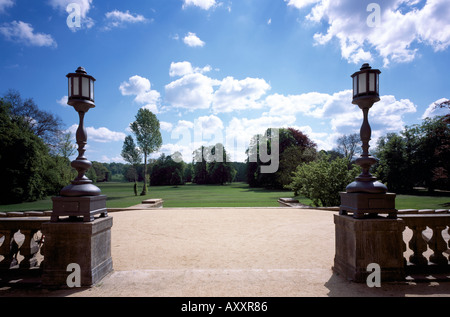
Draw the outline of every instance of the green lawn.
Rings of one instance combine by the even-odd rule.
[[[147,196],[134,196],[132,183],[106,183],[99,186],[104,194],[108,195],[107,206],[112,208],[117,207],[125,207],[138,204],[145,198],[162,198],[164,201],[164,207],[274,207],[278,206],[277,200],[281,197],[293,197],[293,193],[289,191],[277,190],[269,190],[258,188],[250,188],[247,184],[241,183],[236,183],[225,185],[204,185],[188,184],[176,187],[172,186],[163,186],[149,187],[149,192]]]
[[[277,199],[283,197],[293,197],[293,192],[280,190],[270,190],[259,188],[250,188],[247,184],[241,183],[235,183],[221,186],[219,185],[203,185],[189,184],[177,187],[169,186],[149,187],[148,195],[144,196],[134,196],[133,187],[133,183],[110,182],[97,184],[101,189],[103,194],[107,195],[107,207],[112,208],[121,208],[139,204],[143,199],[158,198],[164,199],[164,207],[274,207],[278,206]],[[396,204],[396,209],[431,209],[450,208],[450,196],[448,193],[441,196],[430,196],[425,192],[418,192],[417,195],[397,195]],[[52,202],[50,196],[47,199],[35,202],[10,205],[0,205],[0,212],[15,211],[33,211],[51,210],[52,206]],[[301,202],[305,204],[311,204],[310,200],[303,197],[295,197]],[[139,193],[142,188],[142,184],[139,184]]]

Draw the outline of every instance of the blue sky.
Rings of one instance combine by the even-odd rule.
[[[430,109],[434,102],[450,98],[448,75],[450,67],[450,3],[446,0],[385,0],[381,1],[345,0],[160,0],[110,1],[88,0],[48,0],[40,1],[0,0],[0,93],[4,94],[9,88],[18,90],[24,98],[32,97],[40,108],[56,114],[61,118],[67,130],[74,132],[79,121],[76,112],[66,104],[67,82],[65,75],[80,66],[97,79],[95,87],[95,108],[87,112],[85,124],[88,132],[87,158],[103,162],[123,162],[120,155],[124,139],[139,108],[146,107],[156,114],[161,123],[163,146],[153,157],[180,151],[185,161],[191,161],[191,152],[202,144],[223,143],[233,160],[243,161],[250,138],[270,127],[293,127],[301,130],[318,144],[319,149],[332,149],[339,135],[359,132],[362,119],[361,109],[351,103],[351,75],[366,62],[381,70],[380,85],[381,101],[375,104],[368,115],[373,130],[371,145],[375,146],[376,139],[389,132],[398,132],[406,125],[420,123],[423,117],[440,114]],[[68,26],[67,6],[74,3],[79,7],[80,26]]]

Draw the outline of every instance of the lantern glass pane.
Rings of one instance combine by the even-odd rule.
[[[356,96],[357,94],[357,84],[358,76],[354,76],[353,79],[353,96]]]
[[[369,90],[370,92],[374,92],[376,91],[375,88],[375,73],[369,73]]]
[[[69,78],[68,83],[68,97],[71,97],[72,95],[72,84],[73,78]]]
[[[379,74],[376,74],[376,93],[379,94]]]
[[[94,82],[91,78],[90,83],[90,99],[94,100]]]
[[[90,98],[89,97],[89,91],[90,93],[89,86],[89,78],[85,77],[82,77],[82,94],[81,92],[82,97]]]
[[[366,86],[367,78],[367,74],[365,73],[363,73],[358,75],[359,85],[359,89],[358,94],[366,93],[367,89]]]
[[[73,85],[73,94],[74,96],[78,96],[79,94],[79,77],[72,77]]]
[[[91,78],[91,86],[90,84],[91,90],[91,99],[94,100],[94,82]]]

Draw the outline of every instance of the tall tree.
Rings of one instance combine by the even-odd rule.
[[[223,144],[217,143],[216,145],[206,146],[208,147],[202,146],[194,151],[193,174],[194,172],[193,182],[199,184],[224,184],[232,181],[236,173],[236,170],[230,162]]]
[[[61,130],[62,122],[59,117],[51,113],[39,109],[32,98],[23,99],[18,91],[10,89],[4,96],[3,100],[11,105],[11,116],[16,118],[20,117],[28,126],[34,134],[42,139],[46,145],[48,145],[52,152],[59,142],[58,134]]]
[[[375,172],[380,180],[387,185],[390,191],[398,193],[406,192],[412,189],[414,183],[411,177],[413,174],[410,168],[414,162],[408,154],[406,140],[399,135],[394,133],[388,133],[385,137],[381,137],[378,141],[376,155],[379,160],[374,169]]]
[[[221,143],[219,143],[209,149],[212,156],[217,158],[208,163],[208,182],[212,184],[218,184],[223,185],[226,183],[231,183],[236,172],[234,168],[229,162],[227,157],[227,153],[224,147]],[[217,154],[222,156],[218,158]]]
[[[49,155],[48,147],[44,144],[43,140],[35,135],[31,130],[28,124],[20,117],[11,115],[11,106],[0,99],[0,177],[3,181],[0,185],[0,204],[16,203],[41,199],[50,194],[56,194],[64,185],[64,175],[59,171],[64,170],[65,161],[63,159]]]
[[[58,141],[57,146],[55,150],[56,154],[63,157],[64,158],[69,160],[70,156],[74,155],[76,151],[76,147],[73,141],[73,136],[71,132],[64,133],[62,132],[58,134]]]
[[[138,144],[144,156],[144,184],[143,189],[141,195],[147,195],[147,159],[150,154],[156,151],[161,147],[162,143],[162,139],[160,131],[160,124],[155,114],[147,109],[141,108],[136,115],[135,120],[131,125],[131,129],[135,135]]]
[[[361,144],[360,135],[355,133],[356,134],[344,135],[342,136],[337,139],[337,146],[335,150],[336,151],[344,156],[348,161],[350,167],[350,163],[355,155],[361,152],[361,147],[360,149]]]
[[[175,152],[174,154],[167,156],[164,153],[150,165],[151,174],[150,181],[151,186],[172,185],[171,179],[173,174],[177,169],[182,175],[184,168],[184,161],[177,159],[180,157],[178,152]],[[177,185],[181,185],[182,181],[181,183],[177,183]]]
[[[347,185],[352,182],[359,172],[359,168],[354,165],[348,170],[347,159],[338,157],[332,160],[330,156],[321,152],[317,160],[299,165],[293,175],[291,184],[285,187],[294,191],[295,196],[300,194],[312,200],[315,206],[340,206],[340,196],[339,192],[344,191]]]
[[[293,128],[280,128],[278,131],[278,143],[279,141],[278,153],[270,153],[271,157],[273,158],[278,156],[279,162],[278,170],[274,173],[262,173],[260,167],[267,164],[260,161],[261,141],[267,139],[267,149],[272,149],[271,145],[275,138],[274,129],[267,129],[265,133],[266,138],[262,138],[262,134],[253,136],[250,142],[249,148],[246,152],[248,156],[247,161],[247,182],[252,187],[283,188],[291,182],[292,173],[295,171],[297,166],[305,162],[309,162],[315,159],[317,154],[316,145],[308,136],[300,131]]]
[[[131,172],[134,177],[134,192],[137,197],[137,174],[136,167],[142,160],[142,155],[139,149],[136,145],[132,136],[129,135],[125,137],[125,138],[122,150],[121,155],[126,162],[130,163],[135,171],[134,173]]]

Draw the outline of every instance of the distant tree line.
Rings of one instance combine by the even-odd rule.
[[[407,193],[413,190],[414,187],[426,187],[430,192],[435,189],[450,190],[450,181],[449,177],[450,169],[450,114],[443,116],[438,116],[431,118],[424,118],[423,123],[405,127],[403,131],[399,133],[390,133],[379,139],[375,155],[380,160],[374,168],[376,174],[388,187],[389,191],[400,193]]]
[[[360,173],[360,168],[354,164],[355,158],[361,151],[361,144],[359,134],[344,135],[337,139],[337,145],[332,151],[317,151],[316,146],[309,138],[300,131],[288,127],[288,129],[279,129],[279,168],[276,173],[266,174],[261,173],[261,166],[271,163],[258,161],[250,162],[251,151],[260,151],[257,146],[250,147],[247,151],[247,182],[251,187],[286,188],[294,191],[295,196],[301,195],[312,200],[315,206],[338,206],[340,202],[339,191],[345,191],[346,186]],[[430,192],[436,189],[450,190],[450,114],[423,119],[423,123],[405,127],[400,133],[390,133],[380,138],[371,154],[378,159],[378,163],[372,167],[371,171],[379,180],[387,185],[389,191],[399,193],[407,193],[413,191],[414,187],[426,187]],[[435,107],[450,109],[450,101],[445,101]],[[268,143],[272,142],[273,137],[270,128],[266,132]]]
[[[194,159],[189,163],[183,161],[180,153],[176,152],[171,155],[162,154],[156,159],[150,159],[148,166],[148,171],[151,186],[184,185],[185,183],[208,184],[224,184],[232,182],[246,182],[246,164],[242,162],[216,161],[209,157],[204,157],[203,152],[207,155],[214,155],[217,148],[222,148],[226,156],[226,151],[220,143],[214,146],[201,147],[193,153]],[[143,181],[143,168],[142,164],[130,165],[132,164],[112,163],[109,165],[114,164],[115,171],[111,171],[111,175],[116,178],[120,175],[126,182]],[[108,168],[108,164],[103,164]]]

